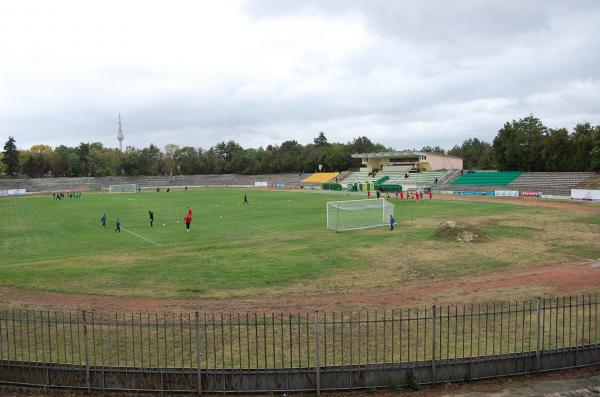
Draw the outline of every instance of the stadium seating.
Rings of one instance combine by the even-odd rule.
[[[452,190],[477,191],[511,190],[536,192],[548,195],[570,196],[570,189],[586,186],[592,183],[597,176],[592,172],[492,172],[480,171],[460,176],[449,184],[444,182],[440,188]]]
[[[434,185],[436,178],[442,178],[448,171],[435,171],[416,173],[409,173],[401,171],[380,171],[375,177],[369,176],[368,172],[364,171],[359,171],[351,174],[339,182],[343,185],[364,182],[374,182],[380,180],[384,180],[383,185],[402,185],[404,190],[411,189],[418,189]],[[404,177],[408,174],[408,178]]]
[[[331,181],[338,177],[340,174],[337,172],[317,172],[319,173],[315,173],[308,177],[303,180],[302,182],[307,183],[325,183],[329,181]]]
[[[287,186],[296,186],[303,185],[302,181],[306,176],[311,174],[303,174],[301,177],[297,172],[292,174],[274,174],[252,175],[236,175],[232,183],[228,185],[247,186],[253,186],[255,182],[266,182],[270,184],[270,185],[283,184]]]
[[[143,188],[148,188],[173,186],[253,186],[256,181],[266,182],[270,184],[300,185],[307,174],[300,175],[296,173],[292,174],[248,175],[224,174],[175,176],[145,176],[103,177],[43,178],[21,179],[0,179],[0,190],[7,189],[25,189],[29,192],[46,192],[75,190],[88,191],[92,190],[92,186],[101,186],[103,190],[108,190],[108,185],[123,184],[137,184]]]
[[[370,174],[366,171],[358,171],[352,173],[345,178],[338,182],[343,185],[352,184],[362,182],[373,182],[379,179],[368,175]]]
[[[520,171],[509,171],[505,172],[499,171],[470,171],[465,173],[453,181],[451,185],[487,186],[496,186],[500,187],[507,186],[523,173]]]
[[[575,188],[582,189],[592,189],[596,190],[600,189],[600,173],[598,173],[591,177],[591,178],[584,181],[578,184]]]
[[[587,181],[593,180],[597,175],[592,172],[525,172],[508,185],[509,189],[523,191],[528,191],[541,192],[548,195],[557,195],[570,196],[570,190],[583,184]]]
[[[400,171],[389,171],[384,173],[390,178],[384,183],[387,185],[402,185],[404,190],[411,189],[419,189],[424,187],[428,187],[435,184],[435,180],[440,178],[445,175],[447,171],[434,171],[415,173],[408,173]],[[409,178],[405,178],[407,174]]]
[[[403,185],[403,190],[429,187],[434,185],[435,178],[438,178],[438,187],[443,190],[472,190],[476,191],[511,190],[540,192],[544,194],[569,196],[572,188],[600,188],[600,177],[594,172],[490,172],[480,171],[472,173],[466,173],[452,180],[457,175],[456,171],[438,171],[415,173],[408,173],[409,178],[405,178],[406,173],[399,171],[381,171],[374,178],[365,171],[351,173],[343,173],[337,179],[344,188],[348,183],[374,182],[385,176],[390,177],[383,185]],[[20,179],[0,179],[0,190],[22,188],[30,192],[47,192],[76,190],[89,191],[94,186],[101,186],[103,190],[108,190],[108,186],[123,183],[138,184],[143,188],[177,186],[253,186],[256,181],[266,182],[271,185],[282,184],[289,186],[307,185],[311,183],[302,182],[311,174],[291,174],[243,175],[228,174],[175,176],[102,177],[46,178]]]

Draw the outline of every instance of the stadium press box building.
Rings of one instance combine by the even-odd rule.
[[[458,157],[451,156],[440,153],[409,151],[401,151],[399,152],[390,152],[360,153],[352,154],[352,158],[362,159],[361,171],[368,171],[369,173],[386,172],[403,172],[453,170],[459,170],[463,168],[463,159]]]

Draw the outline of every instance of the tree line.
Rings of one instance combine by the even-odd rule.
[[[108,176],[219,174],[229,173],[242,174],[258,174],[296,172],[316,172],[322,165],[322,171],[338,171],[356,168],[360,165],[360,160],[351,158],[352,153],[387,151],[392,149],[363,136],[346,143],[329,143],[323,131],[309,144],[303,145],[294,140],[285,141],[279,145],[269,145],[265,148],[244,148],[234,141],[222,142],[208,149],[168,144],[162,150],[153,144],[141,149],[128,146],[124,152],[105,147],[100,143],[82,143],[77,147],[36,145],[27,150],[18,150],[14,138],[10,136],[4,147],[0,169],[0,175],[6,176],[53,177]],[[420,151],[444,153],[464,158],[464,169],[486,169],[536,171],[600,171],[600,126],[593,126],[588,123],[577,124],[570,133],[566,128],[554,129],[545,127],[539,118],[531,116],[504,123],[491,143],[473,137],[447,151],[437,146],[424,146]]]
[[[593,126],[589,123],[579,123],[570,132],[565,128],[554,129],[546,127],[539,118],[532,115],[520,119],[506,122],[496,135],[491,144],[476,138],[466,140],[459,146],[455,146],[447,153],[464,158],[464,169],[496,169],[506,171],[515,171],[548,172],[569,171],[573,172],[590,171],[600,172],[600,126]]]
[[[350,158],[352,153],[391,150],[382,145],[373,142],[366,137],[359,137],[347,143],[329,143],[322,131],[311,144],[303,145],[294,140],[285,141],[279,145],[269,145],[265,148],[244,148],[234,141],[222,142],[208,149],[168,144],[162,150],[153,144],[141,149],[129,146],[122,152],[116,149],[104,147],[101,143],[83,143],[75,147],[59,146],[55,148],[45,145],[36,145],[27,150],[17,150],[14,138],[10,137],[4,147],[1,173],[8,176],[25,175],[32,177],[43,177],[114,176],[219,174],[259,174],[297,172],[316,172],[321,164],[323,171],[345,170],[359,166],[358,160]]]

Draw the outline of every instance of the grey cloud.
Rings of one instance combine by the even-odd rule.
[[[116,111],[123,112],[125,143],[145,147],[149,142],[209,147],[222,140],[235,139],[245,146],[259,146],[294,138],[306,144],[322,129],[331,140],[346,142],[361,134],[395,148],[419,147],[428,144],[448,147],[472,136],[490,140],[504,122],[533,113],[551,127],[572,127],[581,120],[599,124],[600,48],[596,27],[600,25],[600,4],[596,1],[461,1],[399,2],[378,0],[366,1],[302,1],[256,0],[242,3],[240,19],[247,22],[251,31],[281,20],[280,29],[295,20],[308,29],[315,18],[326,27],[340,22],[363,33],[363,42],[333,58],[327,50],[310,48],[299,50],[303,38],[287,38],[283,30],[275,47],[254,57],[264,57],[252,68],[243,62],[256,61],[253,57],[219,61],[225,52],[242,54],[249,43],[239,36],[237,46],[207,50],[186,45],[174,60],[160,66],[119,59],[96,68],[65,70],[59,77],[36,66],[8,70],[0,68],[0,135],[15,135],[21,148],[40,142],[56,145],[98,140],[115,147]],[[217,66],[197,71],[184,60],[193,51],[205,51],[206,64],[214,61]],[[276,63],[297,49],[299,62],[260,73],[260,67]],[[2,95],[3,87],[13,87],[9,95]],[[161,58],[162,53],[150,54],[147,59]],[[185,38],[166,37],[174,43]],[[169,28],[161,31],[168,36]]]

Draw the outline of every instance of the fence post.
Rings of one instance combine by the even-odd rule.
[[[315,313],[315,339],[316,347],[315,351],[316,355],[316,363],[315,367],[316,375],[316,382],[317,396],[320,396],[321,392],[320,379],[320,341],[319,318],[319,313],[317,310]]]
[[[432,357],[431,361],[432,375],[432,384],[436,383],[435,369],[435,365],[436,343],[436,305],[433,305],[432,312]]]
[[[86,379],[88,392],[88,394],[91,390],[90,368],[89,361],[88,341],[87,322],[86,315],[86,311],[84,310],[82,314],[83,314],[83,325],[84,347],[84,353],[86,369]]]
[[[536,372],[539,371],[540,367],[540,313],[541,315],[540,310],[541,306],[540,302],[541,298],[539,297],[537,298],[536,309],[537,316],[536,327]]]
[[[198,395],[202,395],[201,371],[201,353],[200,346],[199,323],[199,316],[197,310],[195,313],[195,341],[196,351],[197,367],[196,371],[197,379],[197,391]]]

